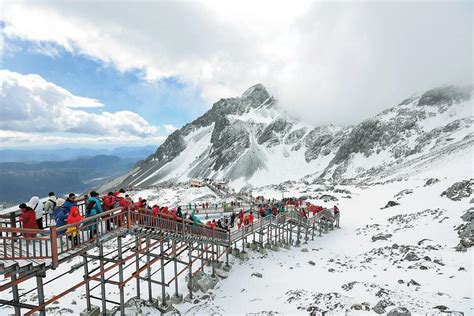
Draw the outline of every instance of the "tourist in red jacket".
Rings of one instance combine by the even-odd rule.
[[[36,220],[35,211],[24,203],[23,203],[19,205],[19,209],[21,210],[20,221],[22,222],[23,228],[28,229],[38,229],[37,223]],[[36,235],[34,234],[25,234],[23,235],[27,238],[33,237]]]
[[[77,206],[72,206],[71,209],[67,219],[67,224],[76,224],[85,218],[80,214],[80,213]],[[69,226],[67,230],[67,234],[72,242],[73,242],[73,246],[75,246],[79,244],[79,231],[78,226]]]

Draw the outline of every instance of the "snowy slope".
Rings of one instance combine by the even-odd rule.
[[[462,253],[454,249],[460,241],[456,229],[462,222],[461,215],[472,206],[473,195],[454,201],[440,194],[454,183],[473,177],[472,152],[464,151],[459,155],[450,155],[415,172],[401,172],[380,181],[367,182],[352,180],[343,185],[322,179],[312,184],[302,181],[287,182],[255,189],[254,194],[278,198],[282,196],[306,196],[314,203],[329,207],[337,204],[341,211],[341,228],[288,250],[269,251],[265,254],[249,251],[251,260],[245,261],[231,257],[232,269],[227,279],[220,280],[216,288],[205,293],[197,292],[192,302],[173,305],[182,314],[223,314],[274,313],[307,315],[312,312],[331,312],[341,314],[367,308],[372,314],[389,312],[396,308],[404,307],[414,315],[427,314],[442,315],[441,310],[473,315],[473,247]],[[170,188],[145,190],[131,193],[134,198],[143,197],[161,204],[193,201],[212,194],[207,188],[190,188],[178,185]],[[84,286],[59,300],[59,304],[48,307],[48,315],[78,315],[85,307]],[[137,313],[158,315],[159,311],[150,306],[132,305],[127,308],[127,314]],[[47,280],[67,271],[83,259],[78,257],[48,274]],[[46,298],[61,290],[62,284],[53,281],[46,286]],[[118,287],[108,284],[107,299],[118,300]],[[135,295],[135,282],[130,282],[125,289],[127,301]],[[21,285],[20,294],[34,287],[35,280],[31,279]],[[70,283],[82,281],[82,271],[70,273]],[[381,210],[389,200],[397,201],[400,205]],[[186,284],[182,275],[179,292],[187,294]],[[325,195],[332,195],[337,201],[325,202],[320,198]],[[153,284],[153,295],[161,294],[159,285]],[[0,314],[12,313],[12,309],[2,307]],[[34,301],[36,295],[33,291],[25,297]],[[173,273],[171,264],[166,271],[167,277]],[[255,272],[262,273],[262,279],[251,275]],[[373,237],[381,235],[386,238],[373,241]],[[111,249],[117,245],[110,243],[105,249]],[[440,180],[428,182],[432,177]],[[133,272],[133,266],[125,272]],[[147,287],[142,281],[142,290]]]
[[[322,176],[326,178],[340,179],[355,178],[364,178],[376,176],[385,177],[398,168],[406,169],[407,165],[433,161],[448,155],[456,155],[459,151],[472,150],[474,139],[474,133],[472,126],[474,120],[473,113],[472,86],[457,87],[453,86],[448,86],[427,91],[423,94],[407,99],[397,106],[388,109],[376,116],[365,121],[354,127],[342,143],[333,159],[329,164]]]
[[[158,183],[169,181],[176,182],[185,181],[191,178],[213,178],[230,180],[236,188],[249,183],[253,185],[276,183],[290,179],[296,179],[318,170],[322,172],[334,156],[340,142],[349,131],[332,125],[313,127],[303,123],[281,109],[276,100],[270,96],[263,85],[259,84],[249,88],[240,98],[220,99],[207,113],[173,133],[158,149],[156,153],[138,164],[136,168],[120,181],[120,186],[146,187]],[[282,170],[275,174],[274,169]]]
[[[260,84],[249,88],[240,98],[220,99],[207,113],[176,131],[160,146],[155,154],[142,161],[124,177],[103,188],[124,186],[147,187],[158,183],[187,181],[191,178],[211,178],[228,180],[235,189],[250,185],[254,187],[269,184],[275,184],[289,180],[296,180],[311,174],[311,180],[320,178],[340,180],[354,178],[386,177],[398,168],[406,170],[409,164],[416,167],[424,161],[429,163],[443,156],[472,148],[473,136],[472,126],[473,120],[472,86],[449,86],[437,88],[414,96],[353,127],[342,128],[331,125],[321,126],[309,126],[281,109],[277,101]]]

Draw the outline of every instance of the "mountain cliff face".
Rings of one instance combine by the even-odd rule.
[[[427,91],[423,94],[405,100],[397,106],[388,109],[376,116],[366,120],[354,127],[341,144],[334,158],[321,176],[337,179],[355,177],[363,177],[388,175],[398,167],[408,165],[413,161],[440,159],[445,156],[467,148],[472,148],[474,137],[472,126],[473,120],[472,111],[473,107],[472,98],[473,86],[460,87],[452,86],[447,86]]]
[[[303,123],[280,108],[277,102],[267,91],[263,85],[258,84],[246,90],[240,98],[221,99],[205,114],[171,134],[155,153],[139,163],[119,185],[145,186],[164,181],[183,181],[193,178],[213,178],[226,179],[244,185],[245,183],[264,184],[269,181],[273,183],[301,177],[317,170],[322,171],[333,157],[338,147],[349,130],[329,125],[325,126],[313,127]]]
[[[385,173],[408,162],[431,157],[437,153],[471,147],[473,139],[472,127],[472,86],[459,87],[448,86],[431,90],[423,94],[414,96],[353,127],[342,128],[331,125],[314,127],[307,125],[280,108],[277,101],[269,94],[263,85],[258,84],[245,91],[241,97],[221,99],[205,114],[171,134],[155,153],[139,163],[127,176],[115,181],[114,185],[142,187],[166,181],[185,181],[191,178],[208,178],[227,179],[238,187],[250,184],[255,186],[302,178],[310,173],[314,179],[320,177],[337,179],[374,176]]]

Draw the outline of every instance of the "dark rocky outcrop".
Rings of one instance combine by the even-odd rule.
[[[474,185],[474,179],[469,179],[471,180],[466,180],[454,183],[454,184],[447,189],[441,193],[441,196],[445,196],[450,199],[454,201],[459,201],[464,198],[471,196],[472,192],[472,188]]]

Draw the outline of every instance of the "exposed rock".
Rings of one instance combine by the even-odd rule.
[[[303,248],[302,247],[301,252],[309,252],[307,248]]]
[[[411,189],[405,189],[401,191],[394,196],[394,199],[395,197],[398,201],[401,198],[405,196],[413,193],[413,190]]]
[[[325,202],[336,201],[337,201],[339,200],[335,197],[331,195],[325,194],[323,195],[319,198]]]
[[[229,272],[222,269],[215,269],[215,272],[217,276],[224,279],[228,278],[229,274]]]
[[[411,316],[411,314],[409,310],[407,308],[403,307],[398,307],[388,312],[387,316]]]
[[[446,265],[439,259],[434,259],[433,262],[439,265],[444,266]]]
[[[424,185],[424,187],[430,186],[440,181],[439,179],[435,178],[432,178],[428,179]]]
[[[210,289],[214,288],[218,281],[218,279],[219,278],[208,275],[201,271],[199,271],[193,276],[192,281],[192,283],[187,275],[185,279],[188,283],[187,286],[193,290],[194,292],[201,291],[205,293]]]
[[[308,261],[308,265],[309,264],[313,266],[315,266],[316,265],[314,261]]]
[[[429,239],[423,239],[417,242],[418,246],[420,246],[426,241],[432,241]]]
[[[421,286],[419,283],[412,279],[407,283],[407,286],[413,285],[416,286]]]
[[[472,207],[470,208],[464,212],[464,213],[461,217],[462,220],[468,222],[472,221],[474,218],[474,207]]]
[[[434,307],[433,308],[433,309],[437,309],[441,311],[442,312],[446,311],[448,308],[447,306],[442,305],[438,305]]]
[[[378,234],[371,237],[372,241],[374,242],[378,240],[387,240],[392,237],[392,234],[384,234],[380,233],[382,234]]]
[[[380,209],[385,209],[396,206],[401,205],[397,202],[393,201],[388,201],[390,202],[386,202],[388,203],[383,207]]]
[[[393,305],[390,301],[386,300],[380,300],[372,309],[375,313],[379,314],[383,314],[387,311],[385,310],[388,306]]]
[[[363,310],[364,308],[365,307],[360,304],[354,304],[351,306],[351,310]]]
[[[253,273],[252,272],[251,276],[255,276],[256,277],[261,278],[264,276],[260,273],[257,272]]]
[[[464,198],[469,197],[472,193],[472,187],[474,184],[474,179],[469,179],[471,180],[466,180],[458,182],[455,183],[446,190],[441,193],[442,198],[444,196],[454,201],[459,201]]]
[[[412,261],[417,261],[421,259],[413,252],[409,252],[409,254],[408,252],[404,258],[405,260]]]

